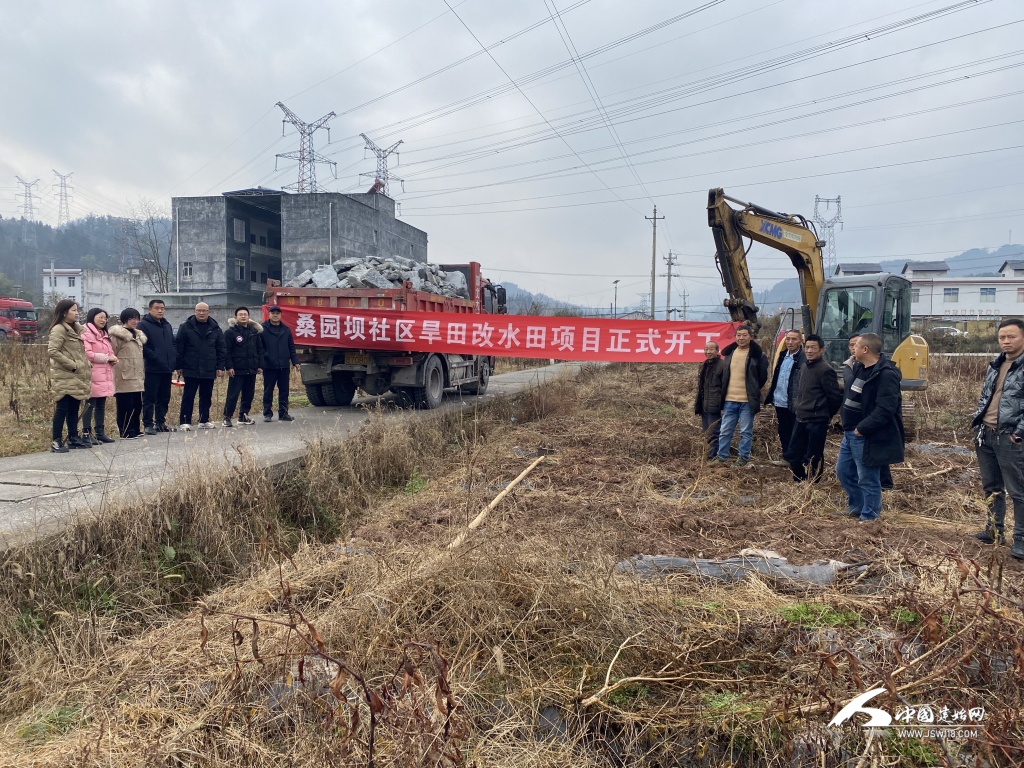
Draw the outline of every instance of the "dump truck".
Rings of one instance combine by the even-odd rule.
[[[24,341],[34,341],[38,334],[37,313],[31,302],[20,298],[0,297],[0,342],[9,338]]]
[[[315,406],[349,406],[358,388],[370,396],[394,391],[418,407],[431,409],[440,406],[445,389],[456,387],[470,394],[485,394],[495,360],[492,356],[409,351],[408,345],[392,349],[368,349],[320,345],[303,339],[300,329],[293,328],[303,384],[310,403]],[[480,263],[472,262],[467,264],[436,265],[443,271],[461,273],[465,279],[465,297],[444,295],[428,291],[408,280],[393,288],[342,287],[330,288],[280,286],[278,281],[269,280],[264,297],[265,307],[280,305],[288,316],[305,308],[318,311],[354,309],[411,313],[506,314],[506,290],[482,277]]]

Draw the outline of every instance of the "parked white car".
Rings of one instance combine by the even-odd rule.
[[[930,332],[938,336],[945,338],[967,338],[969,333],[953,326],[938,326],[930,329]]]

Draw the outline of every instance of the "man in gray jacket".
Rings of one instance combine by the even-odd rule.
[[[1002,352],[989,366],[972,424],[975,430],[975,443],[984,492],[989,509],[986,528],[974,536],[981,541],[990,544],[1004,543],[1004,525],[1007,494],[1012,499],[1014,511],[1013,537],[1010,552],[1015,559],[1024,560],[1024,355],[1024,321],[1013,317],[999,324],[998,342]]]

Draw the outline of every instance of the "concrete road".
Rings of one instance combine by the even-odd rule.
[[[258,417],[258,425],[187,432],[165,433],[62,454],[40,453],[0,459],[0,550],[36,538],[61,531],[76,515],[98,513],[110,502],[147,498],[172,482],[182,468],[219,462],[226,466],[240,461],[240,450],[254,457],[259,464],[268,468],[303,457],[309,441],[324,434],[343,438],[358,431],[369,414],[361,405],[373,405],[378,398],[358,399],[352,407],[294,409],[294,423],[264,422]],[[574,373],[582,366],[578,363],[563,363],[491,377],[488,394],[480,398],[446,391],[444,408],[470,407],[478,400],[484,401],[543,384],[553,378]],[[395,418],[408,418],[411,414],[396,409]]]

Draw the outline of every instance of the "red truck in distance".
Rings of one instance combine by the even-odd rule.
[[[387,350],[326,347],[295,339],[302,379],[310,403],[315,406],[345,406],[350,404],[358,387],[371,396],[391,391],[403,394],[419,407],[436,408],[441,404],[444,388],[457,387],[471,394],[485,394],[495,358],[488,356],[410,352],[405,349]],[[264,304],[293,308],[307,307],[328,308],[368,308],[406,312],[450,312],[470,314],[506,314],[506,290],[483,278],[479,262],[459,265],[437,265],[446,272],[461,272],[466,278],[470,298],[454,298],[417,290],[407,280],[399,289],[283,287],[268,280]]]
[[[31,302],[18,298],[0,297],[0,342],[10,339],[24,341],[32,341],[36,339],[38,331],[37,313]]]

